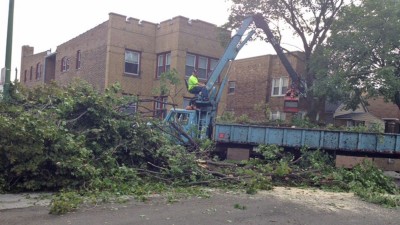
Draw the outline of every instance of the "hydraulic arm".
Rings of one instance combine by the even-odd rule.
[[[211,91],[217,81],[221,75],[223,70],[228,62],[235,59],[240,50],[246,43],[251,37],[254,33],[254,31],[250,31],[242,41],[242,38],[248,28],[253,21],[253,18],[250,16],[245,19],[242,24],[238,31],[231,39],[223,55],[220,59],[213,71],[206,84],[206,88],[210,91],[210,100],[218,104],[221,96],[222,91],[227,81],[227,77],[222,81],[218,91],[218,93]]]
[[[291,78],[293,83],[299,88],[301,92],[302,92],[306,91],[304,85],[301,80],[300,77],[293,68],[285,55],[279,43],[275,38],[272,32],[267,23],[264,19],[261,14],[258,14],[253,16],[254,21],[257,28],[262,29],[266,35],[268,40],[271,44],[276,52],[280,60]]]
[[[209,101],[204,101],[198,98],[196,101],[196,110],[172,109],[171,110],[166,117],[166,121],[173,123],[177,121],[185,121],[184,126],[181,122],[182,129],[173,128],[180,133],[185,132],[184,138],[185,140],[189,139],[188,137],[210,138],[212,134],[213,129],[217,112],[218,105],[226,84],[228,80],[228,76],[221,77],[225,67],[230,61],[234,60],[241,49],[252,36],[255,31],[250,29],[249,28],[253,21],[256,27],[264,31],[269,41],[273,46],[278,56],[291,78],[293,83],[298,87],[304,89],[300,78],[291,65],[283,52],[283,51],[263,17],[259,14],[257,15],[249,16],[245,18],[237,32],[231,39],[219,61],[213,71],[206,84],[206,87],[209,93]],[[216,84],[217,80],[221,82],[218,88]],[[295,100],[291,103],[297,104],[299,100]],[[245,34],[249,29],[250,31],[245,35]],[[196,129],[196,133],[192,131]]]
[[[246,38],[242,39],[243,35],[252,23],[253,21],[256,27],[262,30],[266,35],[269,42],[271,43],[279,58],[289,75],[291,79],[293,84],[303,93],[305,90],[305,86],[300,77],[293,68],[284,53],[279,43],[274,36],[269,26],[260,13],[252,16],[246,17],[238,31],[232,38],[224,53],[210,77],[206,85],[207,90],[209,90],[210,94],[210,99],[212,102],[212,104],[218,104],[222,95],[223,91],[228,79],[227,75],[222,79],[218,92],[212,90],[214,87],[216,82],[221,75],[224,68],[228,62],[234,60],[240,50],[246,43],[251,37],[254,33],[254,30],[253,30],[247,34]]]

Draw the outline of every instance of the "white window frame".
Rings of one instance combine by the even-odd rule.
[[[161,75],[161,74],[170,70],[171,60],[171,54],[169,51],[168,53],[164,53],[158,54],[157,59],[157,67],[156,76],[158,79]]]
[[[353,127],[354,125],[353,121],[351,120],[346,120],[346,127]]]
[[[79,69],[77,70],[81,69],[81,52],[79,49],[77,52],[76,67],[76,69]]]
[[[212,72],[213,72],[217,65],[219,61],[220,60],[214,59],[210,59],[210,69],[209,74],[210,76]]]
[[[236,81],[229,81],[228,84],[228,94],[233,94],[235,93],[236,85]]]
[[[130,104],[127,106],[128,111],[132,112],[133,114],[137,112],[138,103],[136,102],[134,102]]]
[[[203,56],[199,56],[198,61],[198,78],[201,79],[206,80],[207,78],[208,59],[208,58]]]
[[[70,61],[71,60],[67,57],[63,57],[62,60],[62,67],[61,71],[64,72],[69,71]]]
[[[287,90],[288,90],[289,82],[289,78],[287,77],[281,77],[279,78],[273,78],[271,82],[272,89],[271,92],[271,96],[283,96],[285,95]],[[275,88],[278,88],[278,94],[274,93]],[[286,81],[286,86],[284,86],[284,85]]]
[[[196,64],[196,55],[187,53],[186,58],[186,69],[185,67],[186,75],[185,73],[186,77],[192,76],[191,75],[193,72],[195,68]]]
[[[36,80],[39,80],[41,78],[42,68],[42,64],[41,63],[37,63],[36,68]]]
[[[164,56],[165,55],[161,54],[159,56],[158,54],[157,61],[157,68],[156,77],[159,78],[164,71]]]
[[[186,58],[185,77],[190,77],[193,72],[194,69],[197,69],[199,78],[199,80],[206,81],[210,76],[212,72],[215,68],[218,63],[219,59],[213,58],[207,56],[194,54],[192,53],[187,53]]]
[[[171,62],[171,54],[170,52],[166,54],[165,57],[165,71],[169,71],[170,70]]]
[[[134,75],[139,75],[140,69],[140,52],[131,50],[125,50],[125,57],[124,70],[125,74]],[[136,71],[127,71],[127,65],[130,65],[128,64],[136,65]],[[133,57],[130,56],[131,53]]]
[[[271,111],[270,114],[269,119],[272,121],[281,120],[285,120],[286,118],[286,113],[278,111]]]

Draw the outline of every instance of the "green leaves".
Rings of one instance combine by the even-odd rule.
[[[393,179],[385,175],[382,170],[377,169],[369,160],[364,160],[364,162],[354,167],[351,171],[343,169],[337,171],[335,178],[338,181],[342,182],[344,188],[346,188],[354,193],[366,201],[374,203],[383,205],[389,207],[396,207],[400,206],[399,190],[397,186],[393,181]]]
[[[144,121],[134,114],[127,114],[119,108],[136,100],[127,96],[121,97],[121,89],[117,84],[100,93],[87,83],[76,79],[72,84],[66,87],[60,87],[54,84],[27,90],[17,85],[15,86],[12,100],[8,103],[0,102],[0,173],[2,177],[2,189],[7,190],[55,190],[65,188],[80,188],[91,183],[95,178],[105,174],[122,164],[132,167],[138,167],[152,158],[150,157],[163,142],[161,135],[148,127]]]
[[[361,4],[345,6],[332,27],[332,35],[329,37],[328,42],[314,57],[314,70],[321,79],[318,83],[316,89],[320,95],[326,95],[333,99],[341,100],[347,104],[348,108],[354,109],[365,99],[376,96],[384,96],[385,99],[394,101],[394,97],[397,90],[400,90],[400,67],[399,60],[400,40],[398,37],[400,30],[400,6],[396,1],[388,0],[362,0]]]
[[[175,93],[171,93],[171,90],[173,86],[179,85],[181,81],[179,77],[179,75],[176,69],[171,69],[173,70],[170,70],[161,74],[160,79],[160,83],[159,87],[153,90],[154,94],[160,96],[168,96],[172,94],[177,94]]]
[[[302,53],[294,54],[303,60],[304,69],[296,72],[301,73],[301,79],[303,80],[307,90],[302,91],[306,102],[308,102],[307,113],[311,120],[315,120],[318,111],[322,111],[321,102],[325,100],[326,88],[322,86],[326,84],[325,78],[326,72],[319,76],[315,73],[320,72],[324,69],[313,69],[312,57],[323,45],[330,34],[331,28],[343,6],[349,1],[341,0],[308,1],[300,0],[234,0],[230,10],[229,22],[224,26],[228,28],[237,28],[246,16],[251,15],[261,14],[268,23],[276,40],[278,40],[280,47],[285,51],[302,51]],[[260,29],[256,29],[257,37],[267,42],[270,42]],[[314,87],[316,80],[322,77],[320,87]],[[286,50],[285,48],[294,44],[298,48]],[[342,92],[335,92],[337,95]],[[321,65],[327,65],[321,62]]]
[[[276,146],[260,146],[258,152],[261,157],[244,162],[239,166],[222,163],[223,167],[218,171],[211,171],[211,167],[206,167],[203,161],[199,161],[197,157],[208,157],[209,152],[214,147],[212,142],[203,142],[201,146],[204,150],[189,152],[182,146],[171,145],[162,134],[153,128],[157,126],[156,121],[151,121],[153,126],[148,126],[146,121],[138,115],[128,114],[122,108],[136,100],[127,96],[121,97],[118,85],[111,87],[104,93],[100,93],[84,82],[76,82],[67,87],[59,87],[54,84],[30,90],[16,88],[10,103],[0,102],[0,192],[9,191],[64,190],[53,199],[51,212],[58,214],[67,212],[75,209],[84,202],[82,196],[93,201],[106,201],[114,196],[133,195],[144,200],[149,193],[165,191],[167,184],[174,187],[191,186],[197,184],[206,184],[210,186],[227,186],[245,189],[249,194],[261,189],[268,190],[275,184],[325,186],[339,183],[342,190],[354,190],[361,194],[371,191],[378,193],[397,193],[395,188],[380,172],[368,167],[361,167],[353,173],[345,170],[334,170],[331,158],[322,152],[303,149],[301,158],[294,160],[293,155]],[[373,201],[390,202],[390,200],[374,195]]]

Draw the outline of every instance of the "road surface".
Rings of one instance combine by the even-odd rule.
[[[182,199],[174,203],[167,203],[164,197],[154,197],[146,202],[139,202],[132,200],[123,204],[108,204],[83,207],[74,212],[59,216],[49,214],[48,202],[42,200],[35,202],[30,198],[31,203],[25,204],[27,199],[21,199],[13,203],[9,195],[6,203],[4,195],[0,195],[0,225],[99,225],[103,224],[122,225],[138,224],[143,225],[216,225],[224,224],[241,225],[260,225],[269,224],[278,225],[282,224],[293,225],[342,225],[346,224],[357,225],[395,225],[400,224],[400,209],[389,209],[376,205],[367,203],[360,200],[351,193],[333,193],[316,190],[278,187],[271,191],[260,192],[255,195],[248,195],[240,193],[217,190],[210,190],[211,197],[207,198],[192,197],[187,199]]]

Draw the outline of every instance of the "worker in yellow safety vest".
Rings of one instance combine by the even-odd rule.
[[[193,70],[193,72],[191,76],[189,77],[188,82],[188,91],[193,94],[199,95],[201,100],[208,101],[208,90],[206,89],[206,85],[198,81],[198,74],[197,70]]]

